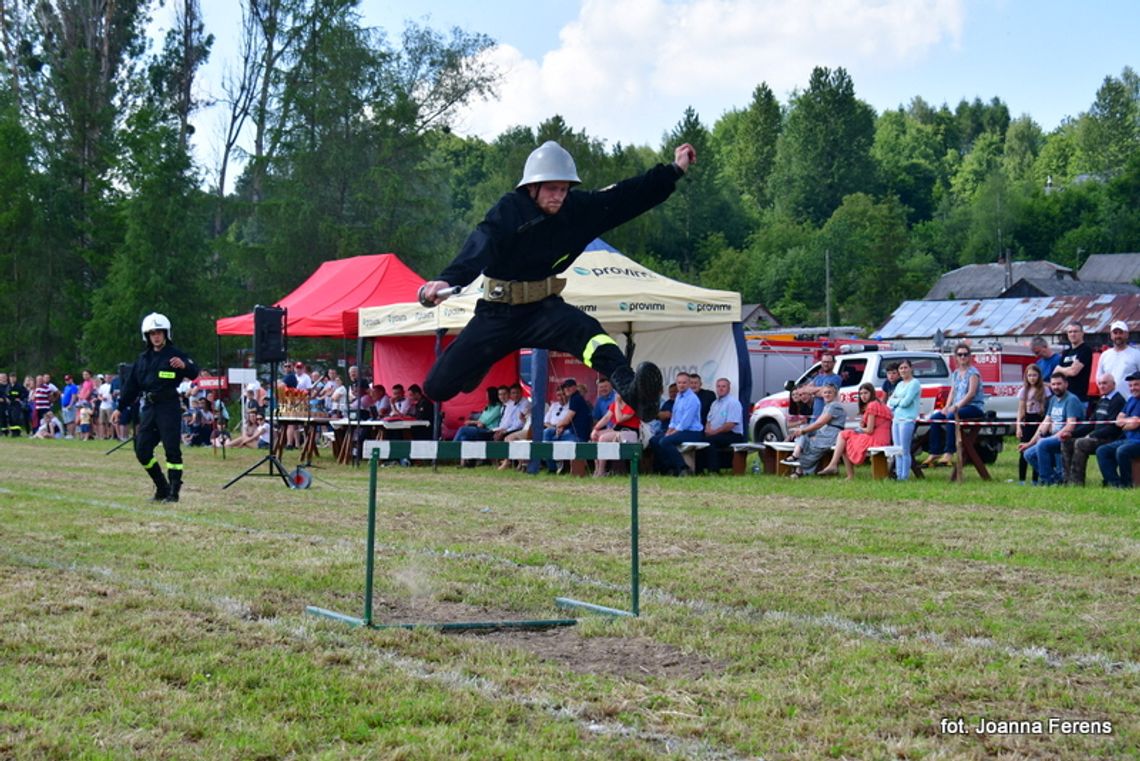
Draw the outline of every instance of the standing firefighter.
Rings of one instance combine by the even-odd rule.
[[[155,484],[154,501],[178,502],[182,480],[181,427],[182,410],[177,388],[183,379],[193,380],[199,373],[196,363],[171,343],[171,324],[167,317],[158,313],[152,313],[143,319],[141,330],[148,347],[126,372],[121,391],[119,409],[113,414],[113,422],[118,424],[121,411],[126,410],[129,416],[137,400],[141,405],[140,417],[135,436],[135,454]],[[154,454],[156,445],[160,440],[163,446],[169,473],[168,483]]]
[[[655,419],[662,390],[661,371],[650,362],[642,362],[635,373],[616,344],[593,317],[565,303],[560,296],[566,281],[559,277],[593,239],[665,201],[674,191],[678,180],[696,160],[695,150],[687,143],[676,148],[674,163],[657,165],[645,173],[599,191],[570,190],[580,182],[572,156],[558,144],[550,140],[529,154],[519,186],[496,204],[468,238],[454,261],[436,279],[422,286],[419,297],[424,306],[438,305],[455,287],[468,285],[482,272],[485,276],[483,297],[478,301],[473,319],[431,369],[423,387],[428,397],[440,403],[477,387],[495,362],[511,352],[526,347],[563,351],[581,358],[587,365],[610,379],[622,398],[644,419]]]

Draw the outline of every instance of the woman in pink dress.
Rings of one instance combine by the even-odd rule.
[[[855,466],[865,461],[868,449],[872,447],[887,446],[891,444],[891,424],[893,416],[889,408],[877,399],[874,387],[871,383],[864,383],[859,388],[858,394],[861,423],[859,429],[848,429],[840,432],[831,462],[817,475],[828,475],[837,474],[840,458],[844,462],[847,480],[853,480],[855,472]]]

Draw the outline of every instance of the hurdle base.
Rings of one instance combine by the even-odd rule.
[[[391,629],[413,629],[422,628],[443,631],[518,629],[536,630],[577,625],[577,619],[546,619],[502,621],[389,623],[377,624],[344,614],[314,606],[306,606],[306,613],[327,618],[356,627],[363,627],[376,630]]]
[[[617,617],[639,617],[636,613],[632,612],[567,598],[555,598],[556,604],[562,608],[579,608],[594,612]]]

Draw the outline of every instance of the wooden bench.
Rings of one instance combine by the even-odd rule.
[[[765,458],[765,463],[770,457],[772,464],[772,473],[778,476],[790,476],[794,471],[794,467],[786,465],[782,462],[794,451],[795,446],[794,442],[766,442],[764,446],[766,447]]]
[[[763,464],[764,460],[763,453],[767,451],[766,446],[762,443],[751,443],[745,442],[730,445],[733,452],[733,465],[732,470],[734,475],[743,475],[747,469],[747,458],[751,452],[756,452],[760,453],[760,459]],[[772,471],[766,469],[766,463],[764,463],[766,472],[774,472],[774,466]]]
[[[895,458],[902,454],[903,450],[901,446],[882,446],[878,447],[871,447],[867,449],[872,470],[872,476],[874,480],[883,480],[889,478],[890,474],[890,458]]]
[[[711,446],[709,442],[684,442],[676,445],[679,454],[681,454],[686,466],[691,473],[696,473],[696,464],[695,462],[696,452]]]
[[[961,481],[963,477],[962,469],[967,461],[972,464],[983,481],[990,481],[991,477],[986,466],[976,448],[976,444],[980,429],[976,426],[962,426],[960,450],[955,460],[951,475],[950,481]]]

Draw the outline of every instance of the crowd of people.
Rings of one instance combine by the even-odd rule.
[[[1078,323],[1066,327],[1070,346],[1057,354],[1044,338],[1035,338],[1030,345],[1038,359],[1026,367],[1019,395],[1016,425],[1019,483],[1084,486],[1088,459],[1095,458],[1105,486],[1132,487],[1132,464],[1140,455],[1140,350],[1128,345],[1127,324],[1117,321],[1110,326],[1112,345],[1100,354],[1096,384],[1099,395],[1087,396],[1094,359]],[[842,461],[849,480],[872,447],[897,446],[900,453],[895,457],[895,478],[905,481],[911,473],[915,431],[919,421],[921,387],[908,360],[889,365],[881,394],[869,383],[859,388],[859,421],[855,428],[847,428],[846,409],[836,399],[844,381],[833,373],[834,355],[823,354],[819,372],[809,382],[793,390],[790,412],[806,421],[790,429],[788,438],[796,443],[785,463],[795,475],[836,475]],[[986,391],[968,344],[962,343],[954,347],[955,368],[951,374],[949,394],[944,403],[928,417],[929,431],[925,445],[928,455],[917,467],[928,468],[952,464],[957,450],[956,421],[967,424],[985,418]],[[821,467],[822,459],[830,453],[830,460]]]
[[[17,375],[0,372],[0,434],[7,436],[29,435],[38,438],[79,439],[83,440],[127,438],[126,426],[112,423],[113,412],[117,409],[121,386],[120,376],[116,374],[93,373],[85,368],[78,379],[69,374],[64,375],[62,389],[55,384],[50,374],[27,376],[20,383]]]

